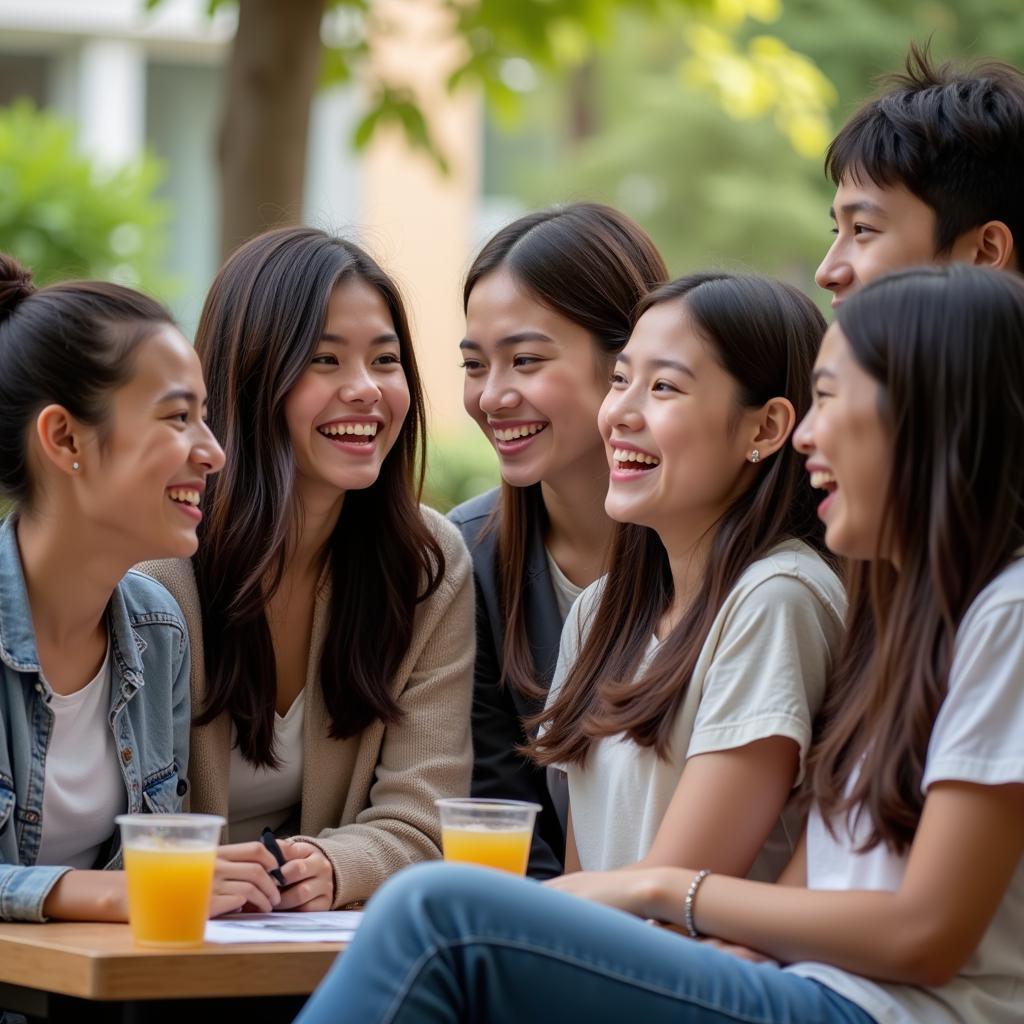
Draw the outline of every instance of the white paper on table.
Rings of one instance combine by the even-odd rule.
[[[236,914],[206,922],[205,942],[216,943],[347,942],[351,940],[362,919],[362,911],[324,911],[320,912],[281,912],[265,914]]]

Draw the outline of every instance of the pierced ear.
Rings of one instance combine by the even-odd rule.
[[[36,422],[36,435],[43,458],[62,472],[70,475],[80,469],[82,447],[81,426],[63,406],[54,404],[46,407],[38,414]]]
[[[757,425],[758,429],[751,443],[751,449],[757,449],[760,460],[776,452],[786,444],[796,424],[796,413],[793,405],[787,398],[772,398],[761,408]]]
[[[978,230],[975,241],[975,265],[989,266],[1000,269],[1010,267],[1014,258],[1014,242],[1012,233],[1007,225],[1000,221],[989,221]]]

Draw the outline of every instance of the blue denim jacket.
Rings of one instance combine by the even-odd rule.
[[[159,583],[133,569],[120,581],[108,604],[107,619],[111,639],[112,677],[109,723],[114,736],[130,812],[178,812],[187,787],[190,650],[184,618],[176,602]],[[52,727],[51,688],[41,674],[13,516],[0,523],[0,721],[3,731],[0,746],[0,920],[43,921],[42,905],[53,886],[69,867],[36,865],[44,824],[42,817],[45,760]],[[121,857],[115,826],[111,821],[111,840],[96,867],[120,867]]]

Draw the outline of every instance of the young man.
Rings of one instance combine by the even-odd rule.
[[[1024,270],[1024,82],[1024,74],[1006,63],[987,63],[963,72],[950,65],[933,67],[927,50],[912,44],[904,73],[888,78],[889,91],[868,102],[851,117],[827,149],[825,169],[837,188],[831,213],[836,238],[814,276],[819,285],[833,293],[833,308],[868,281],[900,267],[952,260]]]

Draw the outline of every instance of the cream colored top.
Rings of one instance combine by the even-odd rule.
[[[641,747],[623,735],[602,738],[592,746],[584,767],[567,766],[571,814],[579,859],[584,870],[610,870],[636,863],[648,853],[689,758],[700,754],[736,748],[771,736],[791,737],[800,747],[800,775],[811,738],[812,723],[822,699],[828,675],[842,638],[846,599],[840,580],[822,558],[801,541],[784,541],[742,573],[712,623],[674,722],[668,758],[659,758],[652,748]],[[553,701],[586,638],[604,586],[604,577],[588,588],[575,604],[563,630],[560,654],[548,701]],[[791,801],[758,856],[748,877],[773,882],[789,859],[801,828],[799,807]],[[636,673],[641,674],[658,650],[659,643],[653,636]]]
[[[334,868],[336,908],[367,899],[384,880],[408,864],[441,857],[441,834],[434,799],[468,794],[472,767],[470,716],[475,649],[474,594],[470,557],[458,529],[431,508],[422,507],[424,519],[441,546],[446,562],[445,577],[435,593],[417,606],[413,639],[393,681],[393,692],[404,715],[401,721],[390,726],[376,721],[357,736],[342,740],[331,739],[318,670],[325,632],[330,579],[316,597],[305,689],[302,794],[297,830],[327,856]],[[189,770],[191,811],[228,814],[231,734],[231,720],[226,713],[208,725],[191,730]],[[193,715],[203,706],[206,690],[200,600],[191,563],[185,560],[144,563],[140,568],[160,581],[178,601],[188,625],[192,651],[191,688]]]

